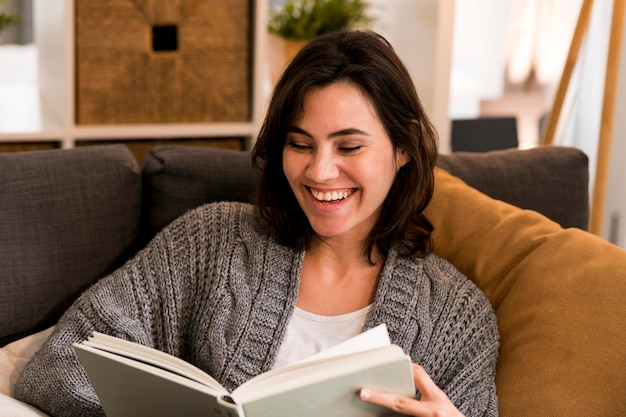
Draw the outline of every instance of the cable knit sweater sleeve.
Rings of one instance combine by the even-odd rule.
[[[498,417],[498,402],[495,383],[495,375],[499,344],[499,338],[495,314],[489,302],[476,285],[445,260],[433,255],[421,259],[397,257],[393,251],[387,260],[381,276],[375,307],[366,326],[371,327],[382,322],[387,323],[392,341],[402,347],[409,354],[414,362],[424,367],[434,381],[466,417]]]
[[[211,258],[211,245],[205,245],[206,236],[197,236],[210,230],[210,225],[203,226],[184,218],[175,222],[158,236],[132,260],[111,275],[101,280],[82,295],[64,315],[59,322],[53,334],[27,366],[16,386],[16,397],[38,407],[53,416],[103,416],[104,414],[72,347],[72,343],[84,340],[95,330],[148,345],[176,355],[180,354],[182,335],[189,319],[191,300],[195,285],[196,269],[203,264],[197,260],[198,249],[194,246],[204,244],[202,253],[209,262]],[[203,212],[194,212],[193,217],[201,216]],[[219,236],[212,239],[219,246]],[[230,206],[221,206],[224,211]]]
[[[427,262],[425,267],[434,273],[448,278],[432,288],[434,299],[447,287],[455,288],[455,292],[449,292],[447,297],[441,297],[438,302],[431,302],[430,307],[433,321],[433,332],[427,350],[429,354],[423,356],[429,356],[424,366],[432,376],[440,381],[440,385],[459,409],[465,416],[498,417],[498,401],[496,393],[495,379],[499,340],[496,317],[491,305],[482,292],[468,279],[455,269],[452,265],[440,258],[433,257],[432,262]]]

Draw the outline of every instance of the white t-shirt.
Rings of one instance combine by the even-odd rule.
[[[290,321],[282,344],[279,350],[274,367],[278,368],[299,361],[342,342],[361,333],[368,313],[372,309],[372,304],[359,310],[345,314],[334,316],[324,316],[311,313],[296,307]]]

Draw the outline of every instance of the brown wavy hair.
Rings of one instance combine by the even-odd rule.
[[[423,213],[432,196],[434,187],[434,170],[437,154],[437,135],[423,109],[408,71],[387,40],[372,31],[341,30],[320,36],[309,42],[288,65],[275,87],[267,113],[252,153],[253,164],[262,170],[256,205],[256,213],[260,220],[283,244],[294,247],[306,243],[314,234],[288,183],[283,171],[282,157],[288,129],[300,119],[306,94],[313,89],[339,82],[347,82],[359,88],[372,103],[396,151],[404,150],[410,158],[399,170],[383,205],[380,216],[367,238],[364,253],[372,263],[374,248],[385,258],[394,244],[401,254],[423,256],[432,252],[431,235],[433,227]]]

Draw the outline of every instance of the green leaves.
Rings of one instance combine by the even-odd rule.
[[[270,9],[270,15],[268,30],[278,36],[289,39],[311,39],[322,34],[344,28],[350,28],[369,25],[373,19],[365,13],[369,5],[365,0],[286,0],[283,6]]]
[[[13,13],[14,14],[9,14],[2,12],[0,12],[0,31],[6,27],[20,22],[20,19],[18,15]],[[4,0],[0,0],[0,3],[4,2]]]

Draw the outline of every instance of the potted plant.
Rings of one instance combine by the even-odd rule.
[[[13,24],[19,23],[20,20],[18,15],[13,13],[9,14],[10,13],[1,12],[0,10],[0,32],[5,28]],[[2,3],[6,0],[0,0],[0,3]]]
[[[269,15],[268,30],[270,34],[270,46],[271,62],[276,64],[272,71],[272,78],[275,80],[284,67],[305,43],[314,38],[325,33],[344,28],[366,27],[373,22],[373,18],[367,14],[369,3],[365,0],[286,0],[282,5],[270,8]]]
[[[270,8],[268,30],[282,39],[308,40],[325,33],[343,28],[352,28],[360,25],[367,26],[373,19],[366,13],[369,5],[367,1],[361,0],[287,0],[282,6]]]

